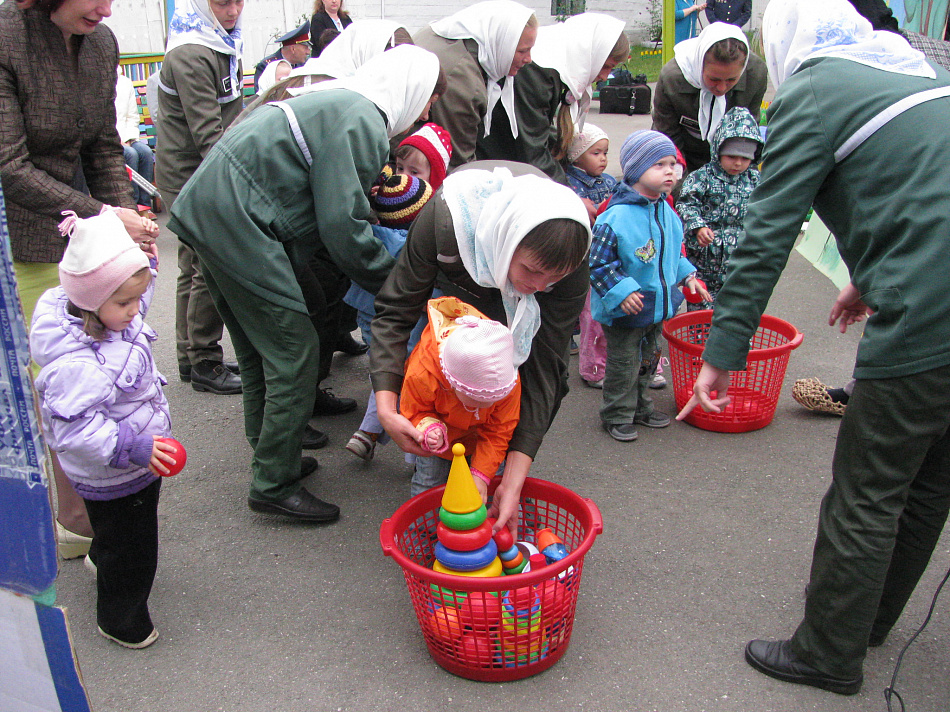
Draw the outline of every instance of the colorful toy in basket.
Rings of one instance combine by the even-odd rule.
[[[549,668],[563,656],[571,640],[584,557],[602,530],[602,519],[594,504],[557,484],[526,477],[521,500],[524,536],[534,541],[538,531],[547,528],[571,550],[567,558],[550,565],[530,542],[516,542],[505,530],[493,542],[506,551],[516,546],[523,557],[534,554],[532,571],[514,576],[474,577],[425,569],[424,564],[433,560],[436,543],[459,552],[476,545],[486,535],[474,533],[486,520],[480,519],[464,528],[453,529],[440,520],[440,515],[466,515],[478,510],[481,502],[459,507],[454,477],[444,502],[445,491],[429,490],[409,500],[380,526],[380,542],[384,552],[402,566],[410,596],[430,656],[448,671],[469,679],[498,682],[525,678]],[[573,569],[568,582],[560,577],[567,568]]]
[[[457,443],[452,447],[453,459],[441,504],[435,549],[434,571],[465,576],[480,577],[501,576],[503,568],[491,531],[492,525],[487,520],[487,511],[464,456],[466,450],[462,444]]]

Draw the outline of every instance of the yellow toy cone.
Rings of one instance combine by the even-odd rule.
[[[483,506],[481,496],[476,487],[468,464],[464,457],[465,447],[460,442],[452,446],[453,459],[442,499],[442,507],[449,512],[457,514],[467,514],[475,511]]]

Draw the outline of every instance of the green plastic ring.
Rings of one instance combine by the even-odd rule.
[[[453,513],[440,506],[439,513],[439,519],[445,526],[452,530],[461,531],[474,529],[480,526],[487,518],[487,510],[484,504],[476,510],[472,512],[463,514]]]

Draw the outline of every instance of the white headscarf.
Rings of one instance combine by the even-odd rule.
[[[285,64],[289,67],[293,67],[287,59],[280,58],[268,63],[265,67],[258,80],[258,93],[262,94],[273,86],[277,82],[276,73],[277,69],[281,64]]]
[[[337,78],[344,78],[352,75],[367,61],[395,45],[395,31],[405,27],[397,22],[379,19],[355,20],[337,36],[323,51],[319,57],[309,59],[305,64],[291,71],[291,76],[319,74]]]
[[[518,129],[514,106],[514,77],[507,77],[522,34],[530,17],[534,14],[532,10],[512,0],[486,0],[472,5],[444,19],[431,23],[431,29],[438,35],[447,39],[474,39],[478,45],[478,62],[487,75],[486,87],[488,98],[487,112],[484,118],[485,136],[489,136],[493,110],[499,98],[508,115],[513,137],[518,138]],[[498,82],[503,79],[505,83],[500,87]]]
[[[432,53],[414,45],[403,44],[366,61],[352,76],[342,79],[321,82],[308,87],[309,91],[316,92],[342,88],[356,92],[373,102],[387,116],[387,135],[391,138],[408,130],[420,115],[433,94],[438,78],[440,67],[439,59]]]
[[[243,51],[242,23],[243,13],[238,17],[234,29],[229,33],[216,19],[210,9],[209,0],[178,0],[169,28],[169,34],[165,54],[177,47],[189,44],[201,45],[223,54],[230,56],[230,67],[232,98],[236,98],[242,95],[243,87],[243,77],[238,76],[238,63]]]
[[[697,37],[679,42],[674,48],[674,58],[681,70],[686,81],[692,86],[700,90],[699,113],[698,120],[701,138],[708,141],[716,131],[726,111],[727,103],[725,96],[717,97],[705,86],[702,79],[703,65],[706,54],[715,43],[728,38],[739,40],[746,48],[746,58],[743,73],[747,65],[749,49],[746,37],[740,28],[729,23],[715,22],[708,25]]]
[[[874,31],[870,22],[858,13],[847,0],[772,0],[763,17],[763,35],[768,69],[773,85],[777,88],[808,59],[815,57],[838,57],[888,72],[933,79],[937,76],[922,53],[912,48],[903,37],[888,31]]]
[[[557,218],[566,218],[576,221],[586,229],[589,245],[590,239],[589,217],[582,202],[572,190],[549,179],[534,175],[513,176],[508,169],[498,167],[491,172],[477,169],[459,171],[449,176],[443,184],[443,196],[450,211],[463,265],[474,281],[482,286],[499,289],[514,342],[514,364],[517,368],[529,357],[532,341],[541,324],[540,308],[534,295],[526,295],[516,291],[508,279],[510,264],[516,249],[527,233],[542,222]]]
[[[567,100],[571,105],[571,117],[582,131],[592,98],[591,85],[602,69],[625,26],[624,21],[603,14],[593,13],[583,13],[569,18],[564,22],[540,28],[537,41],[532,50],[532,61],[540,66],[556,70],[569,91]]]

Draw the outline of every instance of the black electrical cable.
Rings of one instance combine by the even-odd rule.
[[[884,689],[884,695],[887,705],[888,712],[894,712],[891,701],[894,696],[900,704],[900,712],[905,712],[905,708],[903,700],[895,688],[897,678],[902,662],[904,655],[910,646],[923,631],[928,624],[933,614],[937,600],[943,587],[950,578],[950,568],[948,570],[935,592],[929,611],[924,621],[908,642],[903,647],[898,657],[892,677],[890,685]]]

